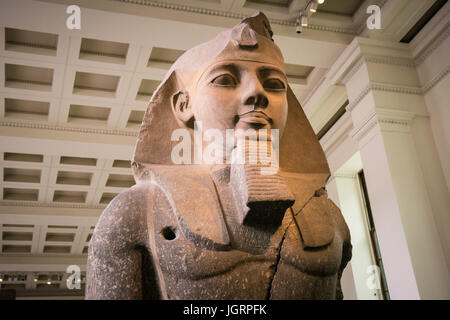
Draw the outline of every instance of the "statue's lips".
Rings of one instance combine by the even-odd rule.
[[[251,124],[267,125],[271,125],[272,123],[272,119],[265,114],[264,112],[260,111],[253,111],[240,115],[239,116],[239,121],[240,121]]]

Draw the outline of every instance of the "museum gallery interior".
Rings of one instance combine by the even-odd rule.
[[[320,192],[313,190],[313,197],[325,201],[327,208],[342,218],[342,226],[351,236],[351,246],[345,246],[347,238],[342,236],[343,247],[338,247],[343,257],[336,296],[304,295],[315,298],[341,298],[349,300],[450,299],[450,174],[450,54],[450,5],[447,0],[97,0],[1,0],[0,5],[0,111],[0,298],[33,299],[79,299],[108,297],[97,294],[102,290],[110,291],[103,283],[90,284],[100,250],[97,242],[109,251],[116,243],[102,243],[104,221],[98,224],[101,214],[116,207],[126,210],[139,201],[139,194],[133,193],[129,205],[118,200],[139,181],[169,174],[144,169],[146,164],[163,157],[170,143],[162,138],[173,124],[164,121],[155,127],[160,99],[170,96],[176,116],[200,98],[178,91],[184,70],[193,69],[218,56],[231,57],[240,52],[236,61],[249,60],[254,51],[281,52],[284,60],[275,54],[266,61],[285,70],[288,106],[286,135],[302,141],[310,130],[309,142],[286,151],[281,137],[280,170],[285,157],[289,158],[289,180],[311,160],[327,174]],[[215,234],[216,221],[208,215],[212,206],[194,182],[202,173],[179,174],[173,169],[165,183],[168,190],[175,190],[189,180],[183,193],[172,195],[179,208],[192,209],[194,214],[182,213],[180,228],[162,227],[157,241],[189,238],[190,228],[201,219],[200,227],[209,224],[210,228],[202,231],[206,238],[193,234],[194,244],[209,252],[230,250],[219,245],[224,238]],[[311,239],[303,222],[309,224],[306,212],[298,216],[293,199],[287,207],[279,208],[279,201],[272,207],[282,213],[289,207],[302,236],[303,248],[326,245],[326,226],[311,226]],[[242,191],[236,176],[247,174],[232,164],[224,183],[224,168],[216,171],[215,189],[222,183],[221,206],[228,184],[251,197],[251,187]],[[241,223],[252,230],[263,219],[248,200]],[[275,282],[273,273],[267,298],[296,297],[283,294],[283,281]],[[167,288],[160,289],[158,298],[190,298],[174,294],[167,276]],[[290,237],[287,230],[273,256],[277,263],[285,261],[281,244]],[[239,242],[240,233],[229,226],[230,222],[224,219],[231,241]],[[231,44],[217,54],[214,42],[227,38]],[[271,79],[269,90],[284,92],[284,85]],[[219,295],[203,297],[251,298],[259,295]],[[239,249],[258,255],[259,242],[251,251],[244,245]],[[227,88],[230,80],[225,77],[216,82]],[[158,276],[166,271],[164,265],[154,267]],[[135,223],[134,216],[122,214],[129,224]],[[282,180],[276,175],[263,181],[278,181]],[[322,221],[319,215],[310,217],[312,222]],[[204,50],[189,51],[206,43]],[[263,236],[256,232],[254,238],[263,241]],[[294,191],[296,206],[302,204]],[[252,281],[244,272],[240,278]],[[293,117],[292,110],[304,116]],[[174,255],[169,265],[180,258]],[[274,269],[281,273],[281,264]]]

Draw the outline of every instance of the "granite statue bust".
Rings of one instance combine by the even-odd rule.
[[[323,151],[302,109],[287,82],[282,54],[273,41],[269,22],[263,13],[258,13],[209,41],[187,51],[175,62],[153,95],[143,120],[133,157],[132,167],[136,185],[122,192],[112,200],[99,219],[89,246],[86,291],[86,299],[343,299],[340,281],[343,269],[351,258],[350,233],[339,209],[329,200],[324,187],[330,173]],[[267,156],[258,160],[258,154]]]

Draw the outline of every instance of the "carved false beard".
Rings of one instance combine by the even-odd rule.
[[[278,150],[273,148],[270,137],[263,137],[259,139],[247,136],[241,140],[237,147],[233,150],[233,154],[231,168],[230,181],[238,212],[240,223],[254,227],[271,225],[276,226],[280,225],[286,210],[293,205],[295,200],[294,196],[288,187],[284,179],[279,173],[278,164],[271,163],[275,159],[278,163],[278,157],[272,157],[272,152],[278,152]]]

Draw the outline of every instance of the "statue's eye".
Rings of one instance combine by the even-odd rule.
[[[237,82],[233,76],[229,74],[222,74],[215,78],[211,81],[214,85],[223,86],[234,86],[238,83]]]
[[[285,88],[285,84],[280,80],[276,78],[272,78],[265,80],[263,85],[265,89],[270,90],[284,90]]]

